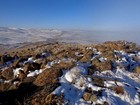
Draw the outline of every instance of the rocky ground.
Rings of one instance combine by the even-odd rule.
[[[48,43],[42,42],[23,44],[23,46],[18,47],[6,48],[1,45],[0,58],[0,104],[4,105],[8,104],[17,105],[17,104],[24,105],[53,105],[57,104],[72,105],[131,105],[140,105],[140,47],[134,43],[130,42],[122,41],[117,41],[115,42],[107,42],[100,44],[93,44],[87,45],[64,43]]]

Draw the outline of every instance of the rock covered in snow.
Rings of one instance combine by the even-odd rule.
[[[87,74],[87,70],[84,68],[80,66],[77,66],[73,68],[65,74],[65,77],[68,82],[72,82],[76,80],[76,78],[79,78],[81,74]]]

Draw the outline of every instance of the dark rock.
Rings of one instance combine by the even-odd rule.
[[[18,68],[23,66],[23,62],[28,60],[28,57],[27,56],[23,56],[21,57],[15,61],[14,60],[13,67],[14,68]]]
[[[22,64],[21,59],[16,60],[13,64],[13,68],[19,68],[23,66],[23,62]]]
[[[40,64],[33,62],[32,63],[28,63],[24,66],[23,71],[24,69],[24,73],[28,73],[28,71],[30,71],[39,70],[40,68]]]
[[[97,86],[104,87],[104,80],[101,78],[94,78],[92,82],[93,82],[93,84]]]
[[[1,60],[3,63],[7,63],[6,62],[14,60],[13,57],[12,57],[8,54],[6,55],[1,56]]]
[[[35,91],[38,87],[34,85],[31,83],[21,83],[17,89],[11,90],[0,92],[0,103],[3,105],[15,105],[22,104],[20,105],[24,104],[25,99],[28,95],[28,97],[34,94]]]
[[[86,101],[93,101],[91,102],[97,101],[98,97],[96,95],[86,92],[85,92],[83,96],[83,99]]]
[[[89,66],[88,69],[88,75],[93,75],[95,72],[96,71],[98,70],[92,65],[93,66]]]
[[[103,104],[104,105],[109,105],[109,103],[105,101]]]
[[[33,57],[36,59],[38,59],[42,57],[42,55],[41,54],[37,54]]]
[[[31,97],[27,97],[25,101],[23,102],[26,103],[28,105],[41,105],[45,104],[48,105],[52,105],[52,104],[48,104],[47,102],[49,101],[46,102],[46,97],[50,98],[49,97],[48,95],[52,94],[50,93],[52,92],[59,86],[61,85],[58,83],[48,83],[45,85],[38,88],[40,89],[36,90],[36,91]],[[54,105],[56,105],[56,104],[54,101],[53,104]]]

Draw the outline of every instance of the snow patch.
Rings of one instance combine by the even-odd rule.
[[[42,69],[38,70],[37,70],[30,72],[30,70],[28,75],[27,73],[27,77],[32,77],[37,75],[41,73],[42,73]]]

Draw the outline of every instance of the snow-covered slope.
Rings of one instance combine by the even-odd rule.
[[[104,104],[104,102],[108,102],[109,105],[140,105],[140,75],[137,74],[132,72],[132,71],[138,64],[134,61],[131,59],[135,56],[138,56],[138,58],[140,57],[139,53],[133,54],[128,54],[121,51],[114,51],[118,53],[123,57],[120,59],[115,61],[114,68],[114,70],[107,70],[100,72],[96,72],[92,75],[87,75],[88,69],[86,68],[90,66],[90,63],[77,63],[77,66],[73,68],[69,71],[65,71],[62,77],[60,77],[60,80],[61,86],[56,89],[53,93],[53,94],[57,94],[59,95],[63,93],[65,97],[65,104],[74,105],[94,105],[98,103],[99,104]],[[86,89],[92,88],[91,89],[91,90],[97,92],[96,94],[99,98],[95,101],[90,100],[86,101],[83,99],[83,95],[84,95]],[[101,78],[105,79],[104,84],[104,86],[102,87],[96,85],[92,82],[95,77]],[[113,87],[119,87],[124,89],[124,93],[118,93],[113,90]],[[122,63],[124,64],[123,68],[121,68],[116,64],[120,64]],[[133,65],[132,66],[130,66],[130,70],[125,69],[126,65],[127,67],[129,65]],[[98,96],[98,92],[100,92],[102,93]]]

